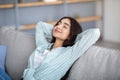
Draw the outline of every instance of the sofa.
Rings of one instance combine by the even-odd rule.
[[[63,80],[120,80],[120,51],[115,49],[102,47],[95,44],[94,44],[77,60],[76,61],[71,67],[69,71],[69,72],[66,73],[67,77],[65,76],[63,76],[67,78]],[[34,34],[29,33],[29,32],[17,30],[13,26],[11,27],[0,27],[0,45],[6,45],[7,47],[6,55],[5,60],[5,70],[8,75],[13,79],[11,80],[19,80],[21,77],[25,68],[27,67],[27,62],[30,55],[36,47],[35,44],[35,38]]]

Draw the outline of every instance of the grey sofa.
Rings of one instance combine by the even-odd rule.
[[[120,51],[118,50],[106,48],[98,46],[96,44],[92,46],[86,51],[86,53],[81,56],[72,66],[69,72],[69,74],[67,80],[120,80]],[[32,35],[28,33],[19,31],[14,29],[14,27],[1,27],[0,30],[0,44],[4,44],[8,46],[6,58],[6,62],[5,67],[6,67],[6,71],[10,76],[12,79],[13,80],[19,80],[22,75],[23,71],[27,66],[27,63],[29,56],[35,48],[35,40],[34,35]]]

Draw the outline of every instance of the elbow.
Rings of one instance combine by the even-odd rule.
[[[93,29],[94,40],[97,41],[100,37],[100,29],[98,28],[94,28],[96,29]]]
[[[100,30],[101,29],[97,28],[95,30],[95,35],[97,38],[98,40],[100,37]]]

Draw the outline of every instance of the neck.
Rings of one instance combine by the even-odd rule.
[[[55,48],[64,46],[63,45],[63,41],[56,39],[55,43],[54,44],[52,49]]]

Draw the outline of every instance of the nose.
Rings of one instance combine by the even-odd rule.
[[[62,26],[64,25],[61,24],[56,26],[58,27],[56,28],[62,29]]]

